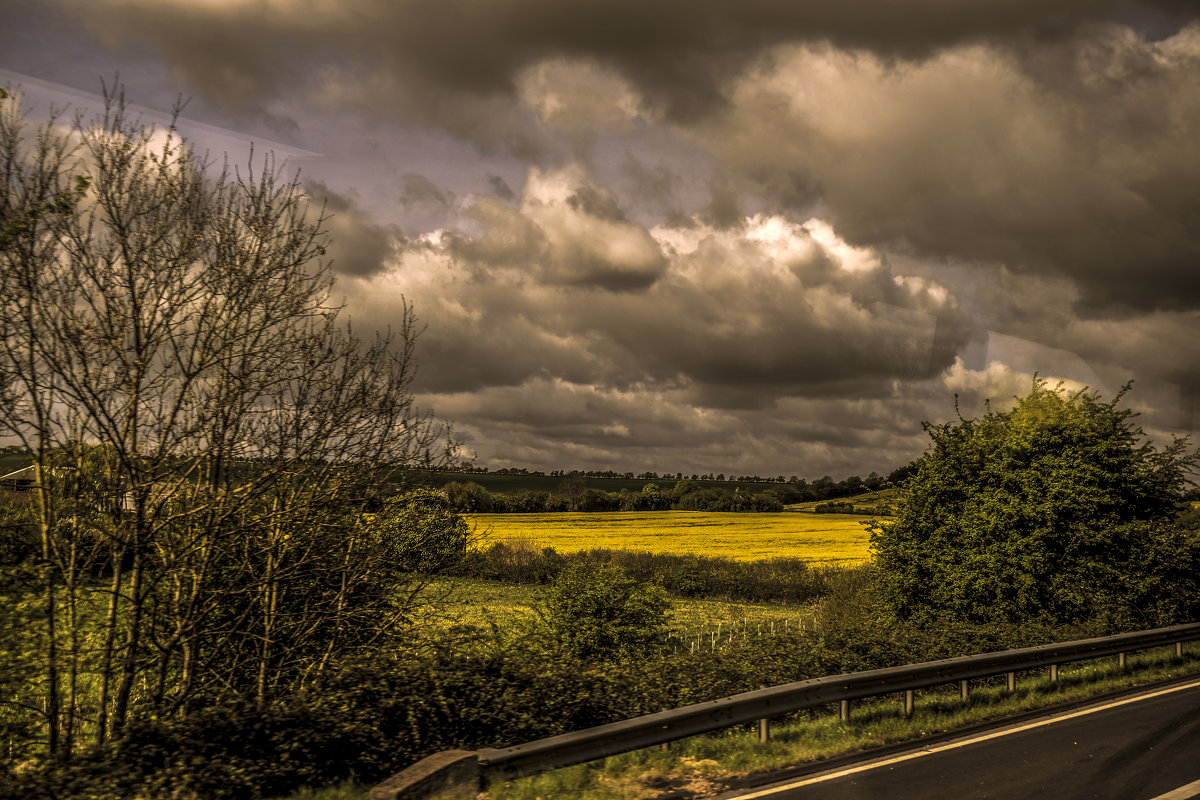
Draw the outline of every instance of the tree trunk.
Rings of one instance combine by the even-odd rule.
[[[106,740],[109,730],[109,710],[112,667],[115,653],[121,588],[123,575],[124,548],[113,550],[111,557],[113,572],[109,590],[109,602],[106,616],[100,666],[96,731],[96,744],[103,744]]]
[[[40,456],[35,462],[35,474],[37,487],[44,595],[46,643],[45,662],[47,686],[46,690],[45,711],[48,728],[48,747],[51,756],[61,756],[60,747],[60,684],[57,639],[56,583],[52,563],[53,548],[51,538],[51,504],[47,496],[45,465]]]
[[[142,558],[135,540],[132,567],[130,572],[129,595],[130,601],[121,671],[121,680],[114,699],[112,726],[114,732],[118,731],[125,725],[130,698],[138,670],[143,605],[141,596],[143,572]]]

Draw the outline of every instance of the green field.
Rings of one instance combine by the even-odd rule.
[[[546,591],[546,587],[526,584],[517,585],[493,581],[455,578],[435,580],[424,593],[433,604],[425,613],[424,621],[445,629],[463,627],[486,630],[494,625],[504,628],[521,619],[534,619],[534,607]],[[813,612],[810,606],[673,598],[669,635],[686,642],[727,643],[731,633],[737,636],[771,635],[811,627]]]
[[[812,513],[817,506],[830,503],[851,503],[863,514],[884,515],[894,513],[888,509],[896,502],[896,490],[891,488],[848,496],[807,501],[786,505],[785,510],[791,512],[803,512]]]
[[[496,541],[529,540],[539,547],[552,547],[561,553],[597,548],[623,549],[662,553],[716,556],[746,561],[783,557],[801,558],[817,564],[855,564],[869,559],[868,534],[862,522],[866,518],[843,514],[778,513],[715,513],[680,511],[638,512],[510,514],[479,514],[468,517],[478,528],[483,546]]]

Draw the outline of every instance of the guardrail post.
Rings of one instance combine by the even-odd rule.
[[[1016,675],[1015,671],[1011,671],[1007,673],[1007,688],[1009,692],[1014,692],[1016,687]]]
[[[968,680],[959,680],[960,695],[962,700],[965,701],[969,698],[969,684]]]
[[[1126,653],[1122,652],[1118,654],[1118,665],[1120,670],[1125,671],[1127,666]]]
[[[1181,658],[1183,654],[1182,650],[1183,648],[1183,643],[1178,641],[1175,645],[1175,655],[1177,658]]]
[[[914,712],[915,703],[914,696],[914,690],[905,690],[904,701],[904,714],[907,716],[911,716]]]
[[[1059,664],[1049,664],[1050,676],[1050,681],[1055,683],[1059,681],[1058,680]]]
[[[660,746],[660,751],[664,752],[668,752],[670,748],[670,742],[661,742],[659,748]],[[666,711],[671,710],[668,708],[663,706],[662,711]]]
[[[848,723],[850,715],[850,700],[840,700],[840,710],[839,715],[841,723]]]
[[[769,718],[763,717],[758,720],[758,735],[760,743],[765,743],[769,740],[770,734],[770,723]],[[765,685],[760,685],[760,689],[764,689],[769,688]]]

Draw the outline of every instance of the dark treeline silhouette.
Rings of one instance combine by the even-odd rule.
[[[812,482],[799,479],[793,482],[763,482],[752,486],[720,484],[706,478],[677,480],[670,486],[661,486],[652,480],[634,488],[627,483],[640,478],[621,478],[627,484],[609,492],[588,483],[584,474],[568,474],[546,491],[507,482],[487,487],[480,480],[450,481],[441,485],[453,508],[463,513],[512,513],[683,510],[717,512],[780,512],[785,505],[854,496],[886,486],[888,481],[873,472],[866,480],[854,475],[838,483],[827,476]],[[545,485],[545,476],[541,476],[540,484]]]
[[[773,484],[788,484],[804,492],[805,488],[823,487],[829,485],[840,486],[847,483],[858,486],[865,485],[872,489],[878,488],[886,483],[887,479],[873,472],[865,479],[858,476],[851,476],[840,482],[836,482],[828,475],[811,482],[795,475],[788,477],[781,475],[774,476],[742,475],[709,472],[703,474],[697,473],[641,471],[636,473],[632,471],[559,469],[546,471],[521,467],[510,467],[493,469],[468,462],[463,463],[443,471],[479,475],[489,475],[608,479],[629,481],[633,480],[666,482],[686,480],[701,482]],[[904,471],[902,466],[896,473]],[[818,496],[810,499],[822,499]]]
[[[777,512],[783,510],[784,501],[771,490],[755,493],[738,489],[732,491],[716,487],[704,487],[689,480],[681,481],[670,489],[661,489],[654,483],[646,483],[639,492],[627,488],[612,492],[587,487],[577,478],[566,478],[555,491],[543,492],[521,489],[511,493],[492,493],[476,482],[451,482],[442,488],[453,509],[463,513],[520,513],[682,510],[718,512]]]

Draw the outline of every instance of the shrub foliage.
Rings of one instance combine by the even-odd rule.
[[[1145,440],[1141,429],[1133,424],[1134,412],[1118,406],[1129,386],[1107,403],[1088,390],[1068,392],[1035,379],[1032,390],[1009,411],[988,410],[982,418],[926,427],[933,443],[899,491],[899,511],[894,523],[877,526],[871,534],[884,598],[901,617],[923,624],[938,619],[974,622],[1044,619],[1072,623],[1098,617],[1126,626],[1152,625],[1195,615],[1200,601],[1196,573],[1182,574],[1177,564],[1196,563],[1200,540],[1195,531],[1173,522],[1197,457],[1180,438],[1160,450]]]

